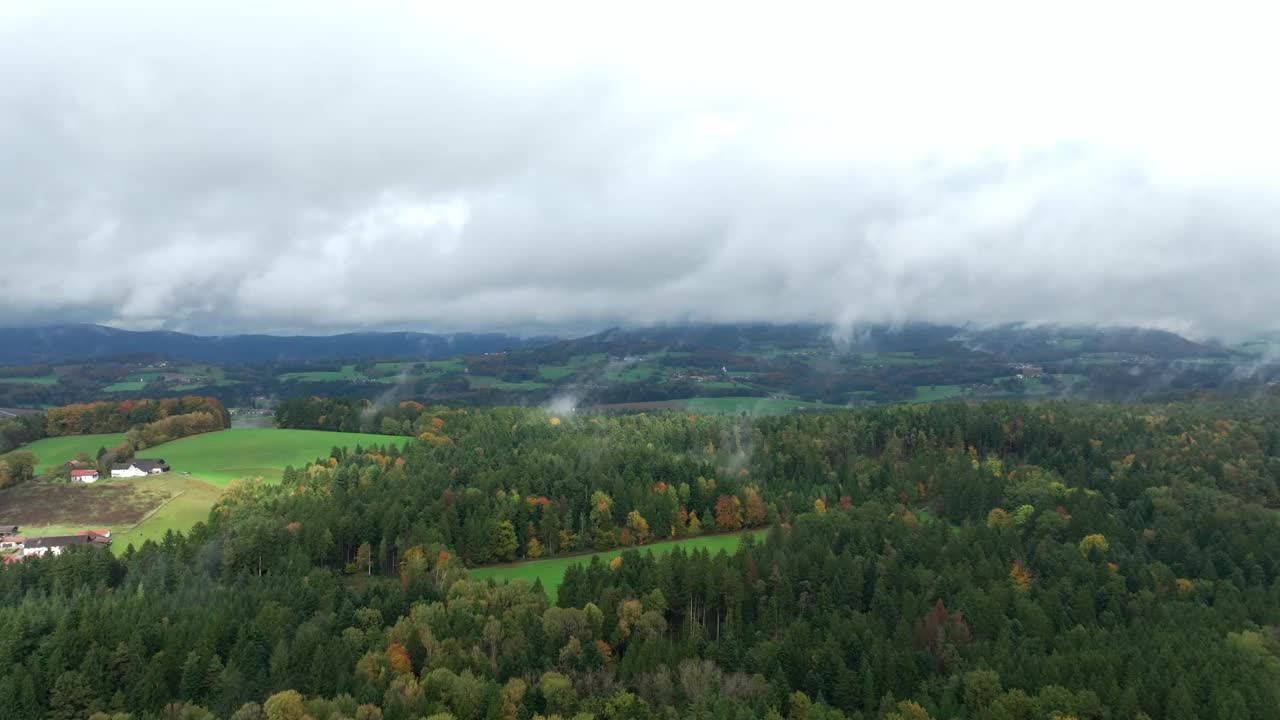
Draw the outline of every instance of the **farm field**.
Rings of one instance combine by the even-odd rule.
[[[503,381],[495,377],[469,375],[468,380],[472,388],[498,389],[505,390],[531,390],[544,389],[550,386],[546,383],[534,381],[512,382]]]
[[[915,396],[912,402],[932,402],[949,399],[960,395],[964,393],[964,388],[959,385],[935,385],[933,386],[919,386],[915,387]]]
[[[160,541],[168,530],[186,531],[196,523],[207,519],[210,508],[222,493],[221,489],[190,477],[169,475],[160,477],[103,480],[91,485],[31,483],[0,492],[0,504],[5,522],[19,525],[23,534],[28,537],[67,535],[88,529],[108,529],[112,531],[114,553],[121,553],[131,543],[138,547],[147,539]]]
[[[843,409],[843,406],[825,404],[820,402],[762,397],[736,396],[712,397],[693,398],[679,401],[686,409],[696,412],[727,414],[737,414],[743,412],[754,414],[785,414],[801,408],[826,409]]]
[[[102,434],[46,438],[23,446],[18,449],[32,452],[37,458],[37,473],[43,473],[71,459],[79,452],[87,453],[91,457],[95,457],[99,447],[113,448],[124,440],[124,433]]]
[[[57,383],[59,379],[57,375],[49,374],[51,375],[24,377],[0,377],[0,383],[19,384],[52,385]]]
[[[597,557],[606,562],[633,548],[629,548],[586,554],[580,554],[471,569],[470,576],[479,579],[492,578],[499,581],[523,580],[532,583],[539,578],[553,605],[557,598],[558,589],[568,568],[573,565],[590,563],[593,558]],[[755,530],[739,533],[701,536],[687,539],[661,542],[633,549],[660,554],[665,554],[678,545],[688,551],[705,550],[714,554],[722,550],[731,553],[736,550],[743,536],[747,534],[761,536],[768,530]]]
[[[278,482],[286,465],[300,466],[328,455],[333,446],[381,445],[406,439],[391,436],[268,428],[227,430],[184,438],[141,451],[140,455],[164,458],[175,470],[162,476],[121,479],[105,478],[91,485],[30,483],[0,492],[0,520],[20,525],[24,534],[33,537],[70,534],[86,529],[111,529],[114,551],[121,552],[131,543],[139,547],[146,539],[160,540],[167,530],[184,531],[207,518],[209,510],[232,479],[260,477],[267,482]],[[22,448],[34,452],[41,468],[59,464],[82,450],[93,456],[98,447],[115,445],[123,439],[123,434],[47,438]]]
[[[319,371],[283,373],[277,377],[280,381],[326,382],[331,381],[354,380],[364,376],[356,372],[355,365],[344,365],[340,371]]]
[[[163,458],[177,472],[190,472],[195,478],[223,487],[237,479],[259,477],[268,482],[278,482],[285,467],[289,465],[300,467],[321,457],[326,457],[334,446],[345,447],[380,445],[402,442],[408,438],[395,436],[268,428],[247,428],[226,430],[183,438],[142,451],[141,456]]]

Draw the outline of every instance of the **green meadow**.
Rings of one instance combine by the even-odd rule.
[[[124,433],[102,434],[46,438],[23,446],[18,449],[32,452],[37,458],[37,472],[44,473],[74,457],[78,453],[83,452],[94,458],[99,448],[103,447],[110,449],[122,442],[124,438]]]
[[[843,409],[843,406],[830,405],[819,402],[788,399],[779,399],[764,397],[729,396],[725,397],[701,397],[678,401],[689,411],[710,414],[738,414],[744,412],[751,414],[785,414],[801,408],[826,409]]]
[[[935,385],[931,386],[916,386],[914,399],[911,402],[924,403],[945,400],[959,396],[964,393],[964,388],[959,385]]]
[[[163,458],[175,472],[190,472],[192,476],[218,486],[225,486],[235,479],[260,478],[269,482],[278,482],[286,466],[300,467],[319,458],[327,457],[333,447],[347,447],[398,444],[408,439],[397,436],[270,428],[247,428],[226,430],[187,437],[140,451],[141,456]]]
[[[479,579],[492,578],[499,581],[525,580],[530,583],[540,579],[552,602],[556,602],[558,589],[569,566],[589,563],[598,556],[605,563],[624,553],[627,549],[609,551],[587,554],[580,554],[507,564],[481,567],[470,570],[471,577]],[[729,553],[735,552],[746,532],[732,534],[708,535],[680,540],[667,541],[637,548],[641,552],[666,554],[679,545],[687,551],[704,550],[714,554],[722,550]],[[761,537],[767,530],[756,530],[749,533]]]
[[[356,372],[355,365],[343,365],[340,371],[316,371],[283,373],[278,376],[279,381],[321,382],[353,380],[364,376]]]
[[[52,385],[58,383],[58,375],[49,374],[51,375],[27,377],[0,377],[0,383],[15,384],[27,384]]]
[[[551,387],[546,383],[534,381],[511,382],[503,381],[497,377],[468,375],[468,380],[471,387],[478,389],[521,390],[536,390]]]

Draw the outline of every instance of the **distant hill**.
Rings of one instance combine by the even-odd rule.
[[[168,331],[135,332],[91,324],[69,324],[43,327],[0,328],[0,364],[13,365],[126,355],[157,355],[178,359],[232,365],[257,362],[379,358],[389,357],[434,358],[505,351],[544,344],[552,340],[548,338],[525,339],[497,333],[476,334],[466,333],[440,335],[409,332],[385,332],[355,333],[327,336],[281,336],[257,335],[200,336]]]
[[[1085,354],[1120,354],[1164,360],[1199,357],[1230,357],[1235,354],[1216,345],[1199,343],[1167,331],[1133,328],[1071,328],[1007,325],[977,329],[959,326],[912,323],[900,325],[866,325],[844,332],[833,332],[831,326],[815,324],[734,324],[657,326],[642,328],[612,328],[590,336],[541,344],[521,351],[521,355],[543,360],[601,351],[620,356],[658,351],[715,351],[745,355],[782,354],[803,350],[840,354],[857,353],[914,353],[929,357],[954,359],[974,355],[1021,361],[1065,360]]]

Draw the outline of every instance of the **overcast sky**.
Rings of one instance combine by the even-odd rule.
[[[1275,19],[1216,2],[1186,13],[1175,3],[1069,3],[1049,15],[1040,3],[874,3],[871,11],[773,3],[787,13],[753,14],[741,3],[640,4],[628,15],[601,9],[618,3],[234,2],[71,3],[15,0],[0,8],[0,323],[73,320],[205,332],[375,329],[542,331],[683,320],[1038,322],[1150,325],[1201,335],[1236,335],[1280,325],[1280,126]]]

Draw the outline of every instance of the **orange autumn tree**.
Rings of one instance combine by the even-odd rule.
[[[943,669],[946,647],[949,645],[958,647],[967,644],[971,638],[970,630],[960,611],[950,612],[940,597],[931,611],[915,623],[915,637],[916,647],[930,656],[939,669]]]
[[[407,650],[403,645],[397,642],[391,642],[386,649],[386,655],[390,668],[397,674],[408,674],[413,672],[411,659]]]
[[[741,502],[736,496],[726,495],[721,495],[717,500],[714,510],[717,527],[722,530],[739,530],[742,526],[742,515]]]

